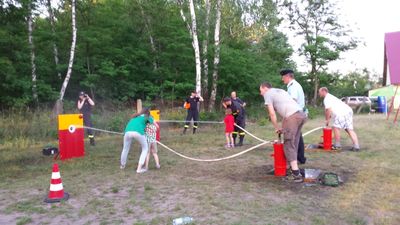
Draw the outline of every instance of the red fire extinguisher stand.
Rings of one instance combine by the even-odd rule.
[[[286,158],[284,152],[284,147],[282,139],[281,141],[281,136],[279,133],[279,140],[275,140],[274,144],[273,145],[274,153],[270,156],[274,158],[274,175],[277,176],[286,176],[286,164],[287,166]]]
[[[332,129],[329,127],[325,127],[323,130],[323,149],[326,150],[331,150],[332,148]]]

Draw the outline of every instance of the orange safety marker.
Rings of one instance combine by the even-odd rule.
[[[48,203],[52,203],[59,202],[63,200],[67,200],[69,199],[69,195],[66,191],[65,193],[64,191],[60,174],[58,164],[55,163],[53,166],[53,169],[51,177],[49,194],[48,195],[44,201],[44,202]]]

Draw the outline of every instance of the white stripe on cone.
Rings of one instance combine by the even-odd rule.
[[[51,178],[52,179],[60,179],[61,178],[60,173],[61,172],[53,172]]]
[[[50,191],[59,191],[63,190],[63,186],[61,182],[60,184],[50,184]]]

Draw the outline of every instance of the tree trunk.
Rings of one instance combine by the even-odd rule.
[[[28,40],[30,49],[31,61],[31,66],[32,86],[32,95],[35,106],[36,105],[38,104],[37,84],[36,66],[35,61],[35,52],[33,40],[33,34],[32,36],[33,28],[32,8],[32,3],[28,3],[28,16],[27,20],[28,24]]]
[[[208,90],[208,52],[209,32],[209,23],[210,11],[211,5],[209,0],[205,0],[206,11],[205,24],[205,37],[203,41],[203,47],[202,45],[203,51],[203,79],[202,83],[203,87],[203,97],[206,103],[210,102],[209,101]]]
[[[144,20],[145,29],[147,30],[149,36],[149,40],[151,48],[152,53],[154,54],[153,61],[153,70],[156,71],[158,70],[158,66],[157,53],[153,36],[152,36],[150,28],[150,23],[148,18],[145,14],[142,5],[142,1],[140,1],[139,4],[140,9],[142,16]]]
[[[317,105],[318,90],[319,86],[319,81],[317,72],[316,67],[316,63],[314,62],[312,62],[311,74],[312,74],[314,85],[314,92],[312,101],[312,105],[315,106]]]
[[[195,11],[194,4],[193,0],[189,0],[189,8],[191,16],[192,32],[193,45],[195,56],[196,76],[196,91],[197,93],[201,93],[201,64],[200,53],[198,37],[197,33],[197,29],[196,16]]]
[[[59,60],[58,52],[58,48],[56,43],[56,39],[55,24],[54,15],[53,10],[51,4],[51,0],[47,0],[47,7],[49,15],[49,20],[52,32],[53,42],[53,49],[54,59],[56,67],[57,75],[60,80],[62,79],[61,74],[58,68]]]
[[[180,6],[180,14],[186,26],[191,38],[193,37],[192,30],[192,29],[190,25],[187,21],[187,19],[183,11],[183,4],[182,0],[177,0],[177,1]],[[193,45],[193,40],[192,42],[192,47]]]
[[[60,91],[60,95],[59,100],[63,100],[68,83],[71,76],[74,59],[75,50],[76,42],[77,31],[76,24],[76,20],[75,15],[76,17],[75,6],[75,0],[71,0],[71,4],[72,24],[72,40],[70,52],[70,57],[67,72],[66,76],[63,83]]]
[[[222,0],[217,0],[216,13],[216,22],[214,36],[215,53],[214,54],[214,65],[212,79],[212,87],[209,106],[209,111],[211,111],[214,109],[216,98],[217,90],[218,74],[218,70],[220,59],[220,32],[221,14],[221,10]]]

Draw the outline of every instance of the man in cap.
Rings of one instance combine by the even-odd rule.
[[[91,116],[92,107],[96,104],[94,102],[85,92],[81,91],[79,94],[79,98],[77,103],[77,107],[82,115],[83,113],[83,118],[84,126],[88,127],[92,127]],[[90,141],[90,145],[94,146],[95,144],[94,135],[92,129],[88,128],[90,129],[86,129],[87,131],[88,137]]]
[[[290,69],[286,69],[279,72],[282,77],[282,79],[283,83],[287,85],[287,91],[289,94],[296,102],[299,106],[304,112],[305,106],[305,101],[304,92],[302,87],[294,78],[294,71]],[[300,136],[298,147],[298,158],[297,158],[300,163],[301,164],[305,164],[306,160],[306,158],[304,154],[304,143],[303,138],[301,133]]]
[[[299,170],[297,158],[299,140],[302,127],[306,120],[306,117],[303,111],[299,106],[287,92],[281,89],[273,88],[271,84],[267,82],[263,82],[260,86],[260,93],[264,98],[265,104],[276,133],[283,133],[284,137],[284,152],[291,169],[291,174],[287,174],[287,179],[296,182],[303,182],[303,178]],[[278,125],[276,111],[283,119],[282,126]]]

